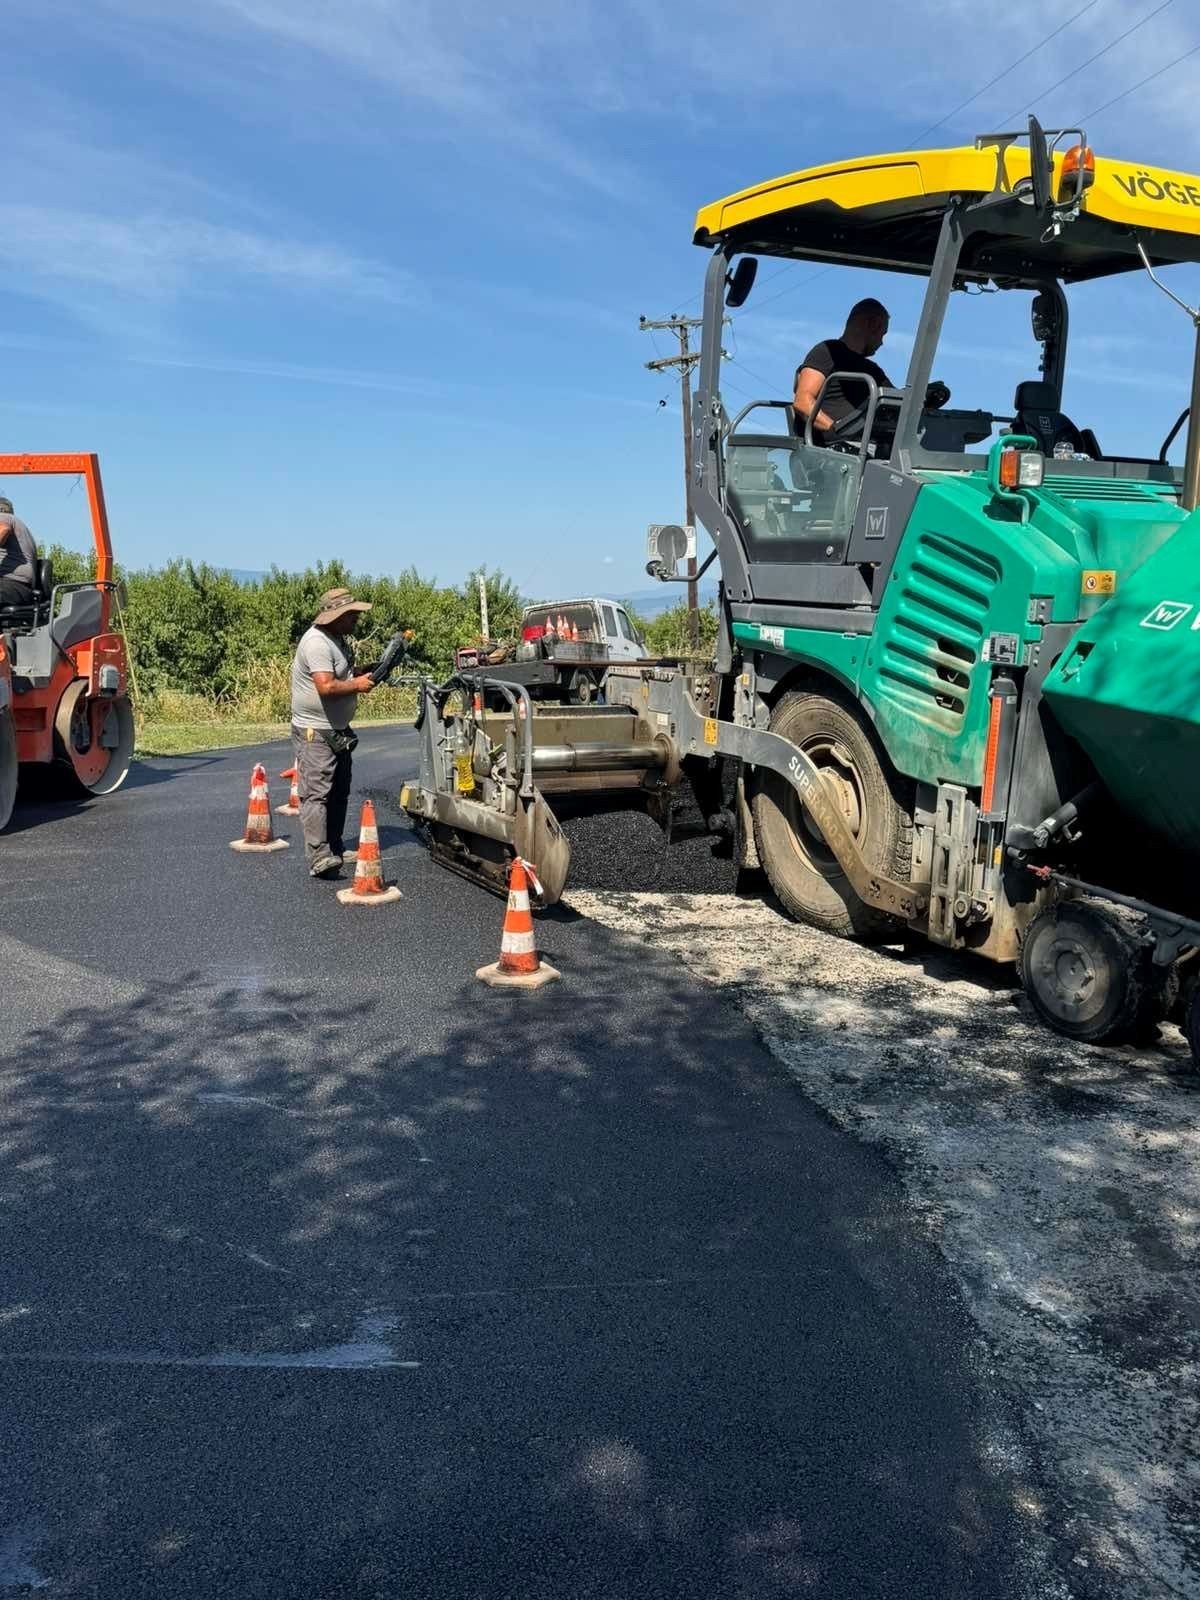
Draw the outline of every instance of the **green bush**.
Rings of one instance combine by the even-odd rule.
[[[699,608],[699,646],[694,651],[690,643],[688,610],[686,599],[651,619],[638,616],[627,601],[626,607],[646,641],[650,655],[673,657],[696,655],[706,660],[714,655],[717,634],[717,616],[714,602],[710,601]]]
[[[95,558],[94,551],[86,554],[67,549],[57,544],[53,544],[39,552],[53,563],[55,582],[84,582],[94,577],[95,567]]]
[[[256,582],[242,582],[214,567],[178,558],[160,569],[120,571],[128,593],[122,615],[142,717],[165,722],[198,722],[236,717],[250,722],[286,720],[289,702],[289,665],[296,644],[316,613],[320,595],[330,587],[345,586],[374,606],[360,624],[357,652],[361,662],[374,660],[391,634],[409,628],[415,635],[412,651],[414,670],[443,675],[451,668],[455,649],[479,639],[478,581],[482,575],[487,587],[490,633],[494,639],[514,638],[524,602],[516,585],[502,573],[478,569],[457,586],[444,585],[410,567],[393,578],[354,572],[336,561],[297,573],[274,568]],[[636,619],[652,654],[674,656],[690,653],[685,601],[653,619]],[[48,550],[58,581],[83,581],[94,575],[94,557],[52,546]],[[362,706],[365,715],[402,714],[412,701],[411,691],[378,691]],[[711,603],[700,610],[700,655],[711,656],[716,636],[716,611]]]
[[[343,585],[373,605],[359,627],[358,660],[375,660],[392,633],[409,628],[415,635],[412,652],[415,670],[446,674],[456,649],[479,638],[478,579],[482,573],[487,586],[490,632],[498,639],[515,635],[523,602],[515,584],[500,572],[472,572],[458,588],[441,584],[410,568],[391,578],[353,572],[338,562],[295,573],[274,568],[259,581],[245,583],[214,567],[178,558],[160,569],[118,571],[127,588],[122,620],[133,662],[135,685],[145,713],[155,715],[189,706],[195,720],[203,720],[201,707],[210,707],[214,718],[236,711],[270,720],[288,715],[288,667],[296,644],[315,616],[322,592]],[[44,553],[53,560],[57,582],[83,581],[94,575],[94,557],[51,545]],[[376,712],[394,697],[376,692],[371,703]]]

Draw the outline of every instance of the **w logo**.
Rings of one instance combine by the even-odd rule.
[[[888,507],[869,508],[866,513],[865,535],[866,539],[884,539],[887,533]]]
[[[1157,604],[1143,620],[1140,625],[1145,628],[1161,631],[1170,631],[1193,610],[1193,604],[1176,601],[1162,601]]]

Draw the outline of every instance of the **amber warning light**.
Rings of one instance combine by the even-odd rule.
[[[1044,478],[1044,457],[1038,452],[1008,447],[1001,452],[999,463],[999,482],[1002,488],[1010,490],[1021,488],[1037,488],[1041,486]]]
[[[1060,180],[1062,189],[1069,189],[1074,192],[1081,172],[1082,176],[1081,190],[1087,190],[1095,182],[1095,153],[1089,146],[1077,145],[1066,151],[1063,161]]]

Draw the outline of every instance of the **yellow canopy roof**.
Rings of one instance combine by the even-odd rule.
[[[952,195],[984,195],[999,189],[1009,191],[1031,172],[1029,148],[1014,144],[1005,149],[964,147],[877,155],[825,165],[782,176],[702,207],[696,218],[695,242],[707,245],[715,235],[729,236],[740,248],[813,259],[838,259],[853,264],[891,266],[910,271],[928,270],[944,213]],[[1200,177],[1097,156],[1094,185],[1086,192],[1083,210],[1086,217],[1114,225],[1109,250],[1071,250],[1071,228],[1042,252],[1025,241],[1020,252],[1027,269],[1051,267],[1069,277],[1092,276],[1139,264],[1125,229],[1147,230],[1158,235],[1151,253],[1162,259],[1200,259]],[[1061,173],[1062,152],[1055,156],[1055,182]]]

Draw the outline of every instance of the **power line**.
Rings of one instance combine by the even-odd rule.
[[[1085,4],[1068,18],[951,111],[915,136],[918,141],[941,127],[958,115],[1069,27],[1097,4],[1100,0],[1086,0]]]
[[[947,114],[915,136],[919,140],[943,126],[968,107],[1065,30],[1096,5],[1101,0],[1086,0],[1085,4],[1028,50],[1008,64],[1004,69]],[[760,289],[784,274],[792,262],[763,279]],[[698,291],[680,302],[680,306],[690,305],[700,298]],[[803,287],[802,283],[789,287],[773,298],[777,299],[796,288]],[[747,309],[761,310],[762,305],[771,302],[759,302]]]
[[[721,384],[722,391],[731,390],[748,401],[755,401],[761,397],[751,391],[746,390],[742,386],[723,376]]]
[[[798,290],[826,275],[834,270],[834,266],[826,266],[781,290],[767,300],[747,305],[742,315],[745,315],[751,311],[761,311],[781,298]],[[781,273],[776,273],[771,276],[776,278]]]
[[[1056,37],[1097,4],[1100,0],[1087,0],[1084,5],[1022,55],[1014,60],[992,79],[945,116],[916,135],[916,139],[922,139],[949,121]],[[746,306],[746,312],[762,310],[779,299],[796,291],[832,271],[833,267],[826,267],[785,288],[765,301],[756,300]],[[769,283],[786,271],[786,266],[773,273],[764,282]],[[1174,0],[1164,0],[1158,10],[1164,9]],[[1114,40],[1114,45],[1121,40]]]
[[[923,130],[915,138],[921,139],[951,120],[1093,8],[1100,0],[1086,0],[1085,4],[1057,27],[944,117]],[[1032,106],[1055,92],[1089,66],[1099,60],[1172,5],[1175,0],[1161,0],[1160,4],[1047,89],[1041,91],[1028,104]],[[1081,123],[1089,121],[1200,51],[1199,43],[1080,118]],[[756,299],[740,315],[762,310],[833,271],[833,266],[820,269],[765,300]],[[794,263],[788,263],[763,280],[763,287],[784,275]],[[1000,120],[1007,122],[1022,114],[1018,109]],[[684,304],[691,304],[701,296],[694,293]]]
[[[763,278],[760,288],[770,283],[787,272],[796,263],[789,261]]]
[[[769,380],[750,369],[739,359],[732,357],[727,357],[727,364],[734,366],[757,383],[763,384],[769,392],[775,392],[776,386]]]
[[[1027,102],[1027,107],[1031,107],[1055,92],[1065,84],[1124,41],[1173,4],[1175,0],[1161,0],[1160,4],[1152,11],[1128,28],[1054,84],[1039,93]],[[1022,115],[1022,108],[1006,115],[1003,121],[1008,122]]]
[[[1175,0],[1163,0],[1155,9],[1110,42],[1050,88],[1042,92],[1030,103],[1034,104],[1054,92],[1073,77],[1106,54],[1172,4]],[[1178,65],[1200,52],[1200,44],[1197,44],[1079,119],[1080,123],[1088,122]],[[826,267],[783,289],[765,301],[755,300],[747,305],[742,315],[755,311],[759,311],[832,271],[833,267]],[[978,96],[973,96],[945,118],[916,136],[922,138],[970,104]],[[982,94],[1009,71],[1029,57],[1031,50],[977,93]],[[1089,0],[1087,4],[1061,27],[1066,28],[1098,0]],[[785,266],[764,281],[768,283],[789,269]],[[1061,28],[1047,36],[1035,50],[1055,37]],[[1008,121],[1021,113],[1015,112],[1001,120]]]
[[[794,261],[789,261],[764,277],[757,285],[760,290],[786,273],[798,263]],[[703,291],[697,291],[680,304],[688,305],[700,299]],[[770,304],[771,302],[757,302],[754,307],[747,307],[747,309],[759,309],[762,304]],[[829,268],[824,268],[819,272],[811,276],[814,277],[820,276],[824,271],[833,270]],[[803,284],[798,284],[790,287],[800,288]],[[780,293],[792,292],[790,288]],[[779,295],[772,298],[779,298]]]
[[[1089,122],[1150,82],[1154,81],[1179,64],[1200,52],[1200,43],[1198,43],[1103,104],[1087,113],[1079,119],[1081,123]]]

